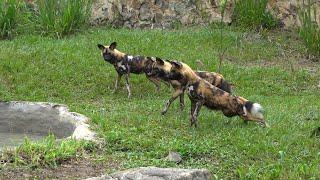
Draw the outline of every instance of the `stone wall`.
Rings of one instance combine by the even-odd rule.
[[[201,25],[220,21],[221,18],[219,5],[221,0],[94,0],[91,23],[96,24],[110,24],[116,26],[122,26],[132,28],[169,28],[178,25],[187,25],[196,24]],[[298,26],[300,24],[298,14],[299,6],[301,6],[301,0],[269,0],[268,9],[274,16],[280,19],[285,28],[290,28],[294,26]],[[234,0],[228,0],[227,8],[225,13],[224,22],[229,23],[231,22],[231,17],[234,6]],[[314,3],[318,10],[318,21],[320,18],[320,0]]]
[[[123,26],[131,28],[169,28],[176,24],[186,25],[197,24],[204,24],[220,20],[219,1],[217,0],[95,0],[93,7],[92,24],[103,24],[108,23],[117,26]],[[227,9],[228,9],[224,20],[226,22],[231,22],[231,14],[233,3],[229,3]]]
[[[284,27],[288,28],[300,26],[299,10],[303,5],[303,0],[269,0],[269,3],[267,9],[277,18],[281,21],[284,26]],[[318,0],[311,0],[311,2],[315,2],[313,4],[313,8],[316,8],[317,15],[316,19],[318,24],[320,24],[320,1]],[[307,3],[307,0],[304,1]]]

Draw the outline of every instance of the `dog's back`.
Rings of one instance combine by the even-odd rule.
[[[211,84],[229,93],[231,93],[232,89],[231,88],[231,84],[227,81],[224,79],[223,75],[219,74],[219,73],[203,71],[195,71],[196,74],[203,79],[207,81]]]

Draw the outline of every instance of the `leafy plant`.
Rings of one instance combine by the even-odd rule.
[[[38,28],[42,34],[55,35],[59,37],[72,33],[80,28],[83,24],[87,22],[89,15],[91,4],[91,0],[38,0],[37,3],[38,10],[37,19]]]
[[[271,14],[271,13],[266,10],[266,5],[267,7],[268,0],[237,0],[235,4],[235,7],[232,19],[237,24],[235,25],[241,26],[246,28],[255,29],[261,27],[269,29],[275,28],[278,24],[278,22]]]
[[[302,8],[300,10],[300,16],[301,26],[299,29],[299,34],[300,36],[304,41],[308,49],[308,53],[318,55],[319,57],[320,53],[320,28],[318,24],[317,23],[316,18],[317,12],[315,7],[313,7],[314,2],[313,4],[310,0],[308,0],[308,4],[303,4]]]
[[[13,30],[16,24],[17,16],[17,11],[18,1],[16,0],[0,0],[0,38],[10,38],[12,35]]]

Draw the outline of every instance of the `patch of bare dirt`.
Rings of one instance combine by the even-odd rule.
[[[81,159],[74,159],[67,162],[62,163],[62,164],[55,168],[41,168],[33,170],[29,168],[6,168],[2,170],[0,168],[0,180],[5,180],[36,179],[84,179],[84,178],[100,176],[100,175],[105,174],[108,169],[120,169],[120,162],[111,158],[97,161],[89,158],[83,158]]]

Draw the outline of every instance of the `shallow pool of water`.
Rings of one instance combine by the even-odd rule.
[[[71,136],[75,128],[75,125],[69,122],[62,120],[66,118],[61,116],[58,110],[53,107],[49,107],[36,104],[16,103],[12,103],[0,102],[0,149],[4,147],[9,147],[18,145],[22,143],[25,137],[27,137],[32,140],[38,140],[46,136],[50,133],[54,134],[57,139],[64,138]]]
[[[36,141],[41,139],[45,136],[41,135],[30,134],[12,133],[1,133],[0,131],[0,150],[7,148],[11,148],[16,146],[22,144],[23,142],[26,137],[31,140],[34,141]]]

